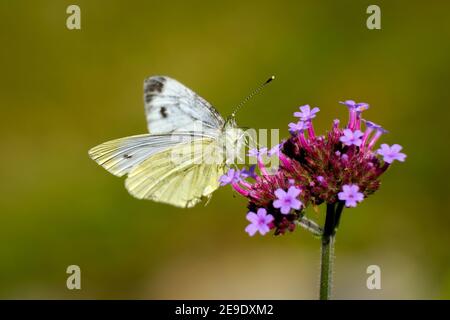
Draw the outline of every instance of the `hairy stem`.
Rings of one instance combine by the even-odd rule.
[[[321,264],[320,279],[320,300],[329,300],[331,296],[332,282],[333,269],[334,249],[334,236],[336,224],[336,204],[327,204],[327,209],[325,222],[324,226],[324,230],[322,236]]]
[[[328,300],[331,298],[332,282],[333,271],[334,249],[334,243],[335,239],[334,236],[330,236],[328,241],[322,241],[321,263],[320,286],[320,300]]]

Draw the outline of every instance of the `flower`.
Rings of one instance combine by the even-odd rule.
[[[255,157],[261,157],[259,156],[267,154],[267,149],[268,148],[264,147],[258,150],[257,148],[256,148],[249,150],[248,156]]]
[[[316,107],[314,107],[311,111],[311,107],[309,105],[299,106],[300,112],[295,112],[294,115],[295,117],[299,117],[302,121],[310,121],[314,118],[316,117],[316,113],[320,111],[320,109]]]
[[[351,131],[353,130],[348,129],[344,129],[343,133],[345,134],[341,137],[340,136],[340,141],[344,144],[348,146],[354,145],[357,146],[361,146],[362,141],[361,136],[362,138],[363,134],[360,130]]]
[[[395,160],[397,160],[401,162],[405,162],[406,154],[399,152],[402,148],[402,146],[395,144],[391,146],[390,146],[386,144],[382,144],[380,148],[380,149],[377,150],[377,154],[382,155],[385,162],[390,164]]]
[[[361,112],[365,110],[369,109],[369,104],[365,103],[361,102],[363,103],[357,103],[355,106],[357,112]]]
[[[355,101],[351,100],[347,100],[343,102],[342,101],[339,103],[346,105],[349,110],[349,119],[348,128],[354,130],[360,129],[361,121],[361,115],[362,111],[367,110],[370,106],[366,103],[360,102],[362,103],[356,103]]]
[[[267,154],[270,158],[271,157],[275,155],[279,155],[279,151],[280,151],[281,144],[278,144],[274,146],[269,150],[268,150]]]
[[[262,208],[258,208],[256,215],[254,212],[248,212],[246,218],[251,223],[244,229],[250,236],[254,236],[258,231],[262,235],[264,235],[270,231],[270,225],[274,219],[273,215],[267,213],[266,209]]]
[[[296,122],[298,123],[289,123],[289,132],[294,133],[302,132],[307,129],[309,128],[309,122],[301,121]]]
[[[280,188],[279,188],[274,192],[277,199],[273,203],[274,208],[279,208],[282,214],[288,214],[291,209],[299,210],[303,204],[300,200],[296,199],[301,192],[301,190],[294,186],[290,186],[287,192]]]
[[[355,111],[360,112],[361,112],[368,109],[369,108],[369,104],[363,102],[357,103],[353,100],[347,100],[343,102],[341,101],[340,103],[345,105],[350,109],[355,109]]]
[[[367,128],[372,128],[370,129],[375,130],[381,129],[383,128],[379,125],[371,121],[365,120],[363,118],[364,123],[365,123]]]
[[[359,186],[354,184],[349,184],[351,185],[343,185],[342,190],[342,192],[339,192],[338,195],[339,200],[344,201],[345,201],[345,206],[348,207],[356,207],[357,203],[363,201],[364,197],[363,193],[359,192]]]
[[[240,172],[234,169],[229,169],[227,173],[223,175],[219,178],[220,186],[224,186],[228,184],[232,184],[238,182],[240,179]]]
[[[362,145],[363,149],[365,146],[368,141],[367,148],[372,149],[372,148],[375,144],[382,134],[389,132],[383,128],[379,125],[373,122],[367,120],[363,120],[366,126],[366,131],[365,129],[364,135],[362,139]],[[373,133],[371,132],[375,131],[370,141],[368,143],[369,136]]]
[[[251,178],[255,179],[256,177],[255,168],[256,170],[256,165],[253,165],[248,168],[250,169],[243,168],[240,173],[240,177],[245,179],[250,177]]]

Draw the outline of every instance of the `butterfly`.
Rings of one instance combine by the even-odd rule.
[[[219,179],[224,173],[226,166],[231,163],[240,155],[245,141],[242,129],[236,127],[235,112],[225,120],[213,106],[197,94],[179,82],[166,76],[152,76],[144,80],[144,104],[149,133],[122,138],[103,143],[89,150],[90,157],[109,172],[119,177],[126,176],[125,187],[131,195],[139,199],[146,199],[179,207],[192,207],[205,198],[210,198],[212,194],[219,186]]]

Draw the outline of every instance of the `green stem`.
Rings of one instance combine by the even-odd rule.
[[[320,287],[320,300],[328,300],[331,298],[332,282],[333,271],[334,251],[334,245],[335,237],[331,236],[328,242],[322,241],[321,264]]]
[[[332,282],[333,271],[334,249],[334,243],[335,239],[334,235],[336,223],[335,204],[327,204],[327,210],[322,239],[321,261],[320,284],[320,300],[329,300],[331,296]]]
[[[344,201],[339,201],[337,204],[335,214],[335,227],[333,233],[334,234],[335,234],[339,226],[340,220],[345,203]]]

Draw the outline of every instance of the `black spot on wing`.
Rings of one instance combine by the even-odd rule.
[[[161,107],[160,109],[160,113],[163,118],[167,118],[168,114],[167,115],[167,111],[165,107]]]
[[[163,77],[153,77],[146,79],[144,86],[144,92],[145,94],[150,93],[161,93],[163,89],[166,79]]]
[[[124,153],[123,158],[128,159],[132,158],[132,156],[127,154],[125,154]]]
[[[146,94],[144,95],[145,99],[145,103],[149,104],[152,100],[154,96],[153,94]]]

